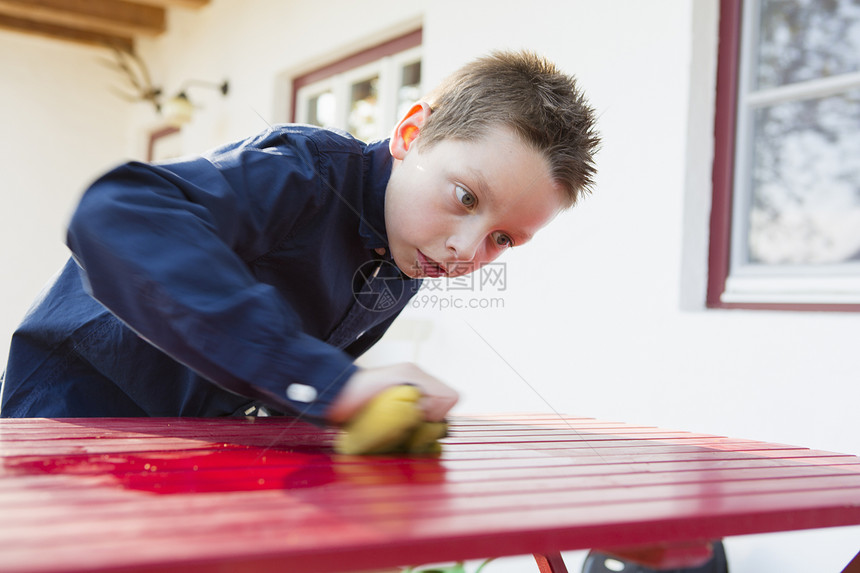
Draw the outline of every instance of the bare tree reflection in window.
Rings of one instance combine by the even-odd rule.
[[[766,264],[824,264],[860,261],[860,89],[853,89],[837,95],[779,103],[760,107],[753,112],[753,153],[752,192],[748,225],[748,255],[750,262]],[[860,70],[860,0],[764,0],[762,4],[756,80],[759,89],[776,87]]]
[[[335,125],[335,96],[330,90],[310,98],[308,105],[308,123],[323,127]]]
[[[405,65],[401,68],[400,83],[397,94],[397,102],[396,119],[402,117],[408,112],[411,105],[418,101],[421,96],[420,86],[421,78],[421,62],[417,61]]]
[[[378,90],[378,75],[351,85],[351,91],[348,121],[348,131],[362,141],[370,141],[380,137]]]

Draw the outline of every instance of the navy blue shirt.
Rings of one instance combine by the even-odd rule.
[[[145,416],[203,416],[240,415],[258,406],[319,420],[356,367],[352,361],[378,340],[421,284],[401,274],[389,256],[384,221],[384,197],[393,162],[386,142],[365,144],[339,132],[291,125],[275,127],[257,136],[200,156],[158,165],[128,162],[98,179],[84,195],[70,223],[67,242],[74,255],[38,299],[13,336],[4,383],[0,414],[4,417]]]

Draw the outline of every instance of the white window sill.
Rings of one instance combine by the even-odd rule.
[[[762,273],[734,273],[727,279],[725,292],[720,296],[723,303],[762,303],[785,304],[860,304],[860,275],[836,276],[807,276],[789,275],[767,276]]]

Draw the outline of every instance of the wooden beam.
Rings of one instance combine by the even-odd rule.
[[[74,29],[79,29],[117,36],[130,36],[139,34],[153,36],[160,34],[166,29],[164,8],[139,4],[122,0],[0,0],[0,15],[28,20]]]
[[[181,8],[198,9],[210,4],[210,0],[134,0],[135,3],[144,4],[166,8],[170,8],[177,7]]]
[[[83,44],[99,46],[113,46],[131,52],[134,48],[134,40],[129,36],[121,36],[60,26],[7,16],[0,14],[0,28],[22,33],[34,35],[62,41],[70,41]]]

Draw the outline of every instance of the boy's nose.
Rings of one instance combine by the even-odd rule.
[[[474,260],[479,248],[483,241],[484,237],[483,233],[475,229],[459,229],[457,233],[452,234],[446,242],[447,247],[457,261],[466,262]]]

